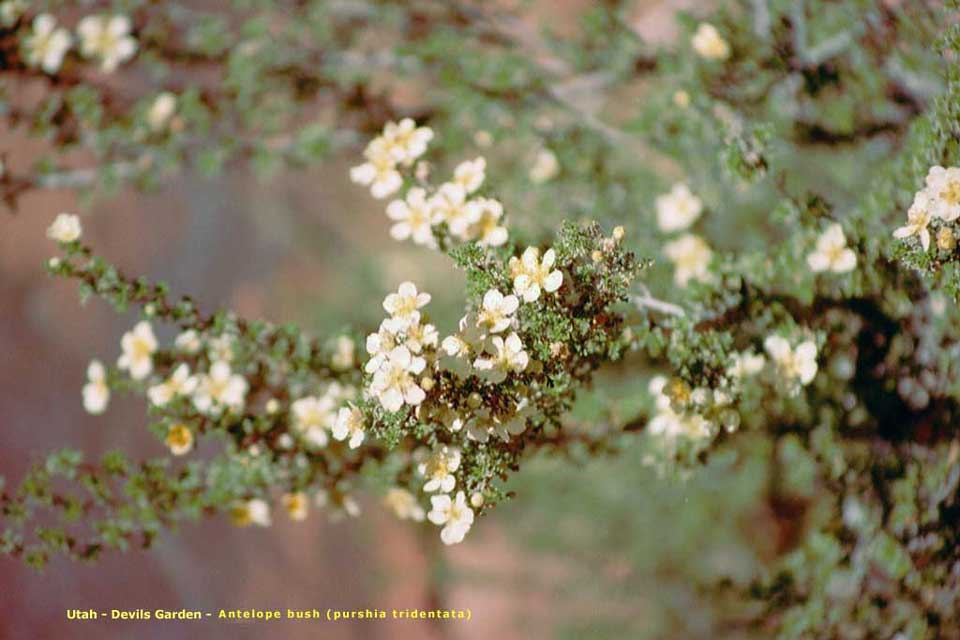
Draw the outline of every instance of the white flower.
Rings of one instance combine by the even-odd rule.
[[[386,506],[391,509],[398,518],[403,519],[408,519],[421,522],[425,519],[425,510],[417,501],[415,496],[407,490],[399,488],[392,488],[387,491],[383,501]]]
[[[336,338],[334,345],[334,352],[331,358],[331,364],[333,369],[340,371],[347,370],[354,366],[355,360],[355,344],[352,338],[346,335],[342,335]]]
[[[164,91],[157,95],[146,114],[146,120],[149,127],[155,131],[159,131],[166,128],[175,112],[177,104],[177,99],[176,95],[168,91]]]
[[[190,375],[190,371],[189,366],[185,363],[181,363],[173,372],[171,376],[164,382],[160,384],[152,386],[148,389],[148,396],[152,404],[159,407],[166,406],[176,395],[191,395],[196,388],[198,382],[196,377]]]
[[[25,12],[29,7],[27,0],[7,0],[0,3],[0,25],[7,27],[12,26]]]
[[[370,142],[364,152],[366,162],[351,169],[350,174],[352,182],[371,187],[371,194],[376,198],[381,199],[387,197],[400,189],[403,183],[402,177],[396,169],[396,161],[391,153],[390,149],[382,138],[376,138]]]
[[[455,168],[454,173],[453,183],[462,187],[466,194],[472,193],[479,189],[485,179],[485,174],[486,162],[483,157],[479,157],[471,161],[466,161],[461,163]]]
[[[266,527],[271,525],[271,518],[269,505],[264,500],[258,499],[253,499],[236,505],[231,511],[231,516],[235,525],[242,526],[256,525]]]
[[[32,67],[40,67],[49,74],[54,74],[60,69],[65,55],[72,43],[72,37],[66,29],[57,27],[55,18],[49,14],[45,13],[37,16],[34,20],[31,33],[24,39],[25,53],[25,62]]]
[[[444,527],[441,532],[441,538],[444,544],[450,545],[461,542],[473,524],[474,514],[472,510],[467,504],[464,492],[460,491],[453,502],[448,494],[431,497],[432,509],[427,517],[432,523]]]
[[[365,366],[366,373],[372,373],[379,369],[382,364],[386,359],[389,353],[397,346],[396,331],[400,329],[395,322],[385,319],[381,324],[377,333],[369,334],[366,339],[365,345],[370,358]]]
[[[556,155],[550,149],[541,149],[536,156],[533,164],[528,173],[528,177],[533,183],[540,184],[544,183],[552,179],[558,175],[560,168]]]
[[[437,450],[425,461],[418,465],[418,471],[426,480],[423,489],[427,492],[436,492],[449,493],[455,486],[456,480],[453,474],[459,467],[461,460],[460,449],[444,446]]]
[[[213,416],[219,416],[225,407],[238,413],[243,409],[248,388],[248,383],[244,376],[233,374],[228,362],[214,362],[208,373],[199,376],[197,386],[194,393],[194,404],[199,412]]]
[[[91,414],[96,415],[103,413],[106,409],[110,398],[110,389],[107,383],[106,371],[103,365],[100,361],[95,359],[90,362],[87,369],[87,382],[82,389],[83,405],[86,411]]]
[[[930,169],[926,178],[926,185],[932,201],[932,214],[945,221],[950,222],[960,217],[960,168],[956,167],[945,168],[941,166],[935,166]]]
[[[230,334],[226,333],[210,340],[207,349],[207,355],[211,362],[230,362],[234,359],[233,344],[233,339]]]
[[[508,230],[499,224],[503,214],[503,205],[498,201],[491,198],[477,198],[471,203],[479,213],[479,219],[468,230],[467,234],[470,239],[476,238],[479,245],[494,247],[501,246],[508,241]]]
[[[80,40],[80,48],[82,55],[88,58],[96,58],[100,60],[100,69],[106,73],[111,73],[123,62],[133,57],[138,48],[136,39],[130,35],[131,25],[129,18],[122,15],[112,16],[87,16],[78,23],[77,30]]]
[[[718,31],[712,24],[706,23],[700,23],[696,32],[691,39],[691,44],[698,55],[706,59],[713,60],[724,60],[728,58],[730,54],[730,48],[728,44],[721,36]]]
[[[657,197],[655,201],[658,225],[661,231],[668,232],[685,230],[699,218],[703,209],[703,202],[689,190],[686,184],[678,183],[672,187],[670,192]]]
[[[190,329],[179,334],[174,341],[174,346],[179,350],[189,354],[195,354],[199,352],[202,346],[199,335],[196,330]]]
[[[665,245],[664,252],[675,265],[674,281],[683,288],[692,279],[707,283],[710,279],[709,265],[712,256],[712,252],[706,242],[698,236],[691,234],[686,234]]]
[[[283,494],[282,499],[282,503],[290,519],[296,521],[303,521],[308,517],[309,501],[306,494],[301,491]]]
[[[178,423],[170,426],[164,440],[165,443],[173,455],[177,456],[184,455],[193,449],[194,442],[194,438],[190,429],[184,424]]]
[[[922,190],[915,194],[914,200],[907,214],[907,224],[895,230],[893,234],[894,238],[903,239],[917,234],[922,247],[925,251],[929,249],[930,237],[928,226],[932,216],[932,205],[930,196],[928,191]]]
[[[711,437],[710,422],[697,413],[678,413],[673,410],[670,399],[663,391],[667,383],[667,379],[663,376],[656,376],[648,383],[648,391],[654,396],[657,411],[647,425],[647,431],[653,435],[659,436],[670,442],[682,437],[696,440]]]
[[[412,406],[419,405],[425,398],[425,392],[417,383],[413,376],[422,372],[425,367],[425,360],[421,357],[413,357],[408,349],[404,346],[398,346],[392,350],[374,375],[370,388],[371,393],[380,400],[382,406],[389,411],[398,411],[405,403]]]
[[[413,353],[420,353],[424,347],[436,348],[439,340],[439,335],[437,330],[433,324],[415,324],[407,327],[404,334],[405,338],[404,345]]]
[[[333,428],[336,422],[335,404],[328,394],[321,397],[311,396],[298,399],[291,404],[291,411],[293,418],[293,429],[300,434],[307,441],[318,447],[326,446],[328,442],[327,430]]]
[[[556,292],[562,284],[563,278],[562,272],[553,268],[556,258],[554,250],[549,248],[544,254],[541,261],[537,247],[528,247],[520,258],[510,257],[509,266],[514,286],[514,292],[521,296],[525,302],[534,302],[540,297],[541,291],[548,293]]]
[[[391,316],[395,320],[405,327],[419,323],[420,318],[419,309],[429,303],[431,298],[430,294],[418,291],[414,283],[407,281],[400,284],[397,292],[387,295],[383,303],[383,307]]]
[[[338,413],[332,429],[332,434],[335,439],[339,441],[343,441],[349,437],[349,448],[356,449],[363,442],[365,435],[365,426],[363,412],[354,406],[341,408]]]
[[[140,321],[131,331],[124,334],[121,340],[122,354],[118,360],[117,365],[119,369],[128,370],[131,377],[135,380],[141,380],[145,378],[151,373],[153,366],[152,356],[157,349],[157,342],[151,326],[147,321]]]
[[[733,356],[733,363],[727,372],[729,376],[736,379],[740,379],[757,374],[762,370],[765,364],[765,359],[763,355],[755,353],[752,351],[744,351]]]
[[[382,138],[395,162],[410,165],[417,158],[425,153],[428,145],[434,136],[433,130],[428,127],[417,127],[415,121],[410,118],[404,118],[399,123],[387,122],[383,131]]]
[[[449,182],[440,186],[437,192],[431,199],[431,205],[436,217],[436,221],[446,223],[452,235],[462,240],[468,240],[471,227],[480,221],[483,211],[476,201],[467,201],[466,196],[466,191],[461,185]]]
[[[815,343],[809,340],[802,342],[795,347],[791,347],[790,343],[780,335],[769,335],[764,342],[764,347],[782,378],[792,387],[796,382],[803,386],[810,383],[816,375],[818,369],[817,360],[817,348]]]
[[[496,289],[491,289],[485,293],[482,303],[482,307],[478,314],[478,325],[484,328],[491,333],[499,333],[509,328],[513,320],[512,316],[517,310],[519,306],[519,299],[513,295],[505,296]]]
[[[514,331],[505,340],[500,336],[494,336],[491,341],[496,354],[491,357],[479,357],[474,362],[474,367],[485,374],[490,381],[494,383],[502,382],[510,372],[522,372],[527,366],[529,360],[528,355],[524,350],[522,343],[518,335]]]
[[[396,223],[390,228],[390,236],[399,241],[411,238],[416,244],[433,248],[436,244],[432,229],[435,220],[435,216],[431,202],[427,198],[425,189],[415,186],[408,191],[405,200],[395,200],[389,203],[386,209],[387,216]]]
[[[61,212],[47,230],[46,234],[48,238],[60,243],[69,243],[78,240],[82,234],[82,226],[79,217],[75,215]]]
[[[834,222],[818,237],[815,250],[807,255],[807,264],[813,272],[831,271],[835,273],[845,273],[851,271],[855,268],[857,259],[854,251],[847,247],[845,236],[841,226]]]

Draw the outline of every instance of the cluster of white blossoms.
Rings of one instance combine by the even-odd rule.
[[[665,244],[663,248],[664,253],[674,266],[674,282],[683,288],[692,280],[707,282],[711,280],[709,269],[712,253],[709,246],[704,239],[694,233],[686,233]],[[676,183],[668,193],[659,195],[655,200],[657,223],[660,230],[666,233],[685,231],[703,214],[703,202],[683,183]]]
[[[227,411],[238,413],[244,410],[249,384],[245,377],[231,370],[231,353],[221,345],[230,338],[223,336],[209,340],[209,354],[218,355],[217,359],[212,358],[206,371],[192,372],[188,363],[180,361],[165,378],[154,376],[154,358],[159,346],[152,327],[148,321],[141,321],[121,337],[121,353],[116,364],[118,370],[126,372],[132,380],[146,384],[146,394],[152,406],[163,407],[180,398],[187,398],[198,413],[215,419]],[[90,414],[100,414],[106,409],[110,396],[106,370],[100,361],[94,359],[88,367],[87,381],[82,390],[84,407]],[[181,455],[192,449],[193,435],[184,424],[171,425],[165,441],[175,455]],[[195,354],[200,351],[202,342],[196,331],[189,330],[180,334],[174,342],[174,349],[185,354]]]
[[[423,354],[430,353],[437,347],[439,337],[434,325],[422,322],[420,309],[432,299],[428,293],[419,292],[413,282],[403,282],[397,292],[389,294],[384,300],[383,307],[391,316],[382,322],[377,333],[370,334],[366,341],[366,348],[370,357],[365,366],[365,371],[373,376],[368,392],[379,400],[384,409],[397,412],[406,404],[414,407],[420,405],[426,397],[424,386],[430,387],[431,381],[428,375],[418,378],[425,371],[427,362]]]
[[[831,223],[817,239],[814,251],[807,255],[807,263],[812,272],[818,273],[822,272],[845,273],[852,271],[856,267],[857,259],[855,252],[847,246],[847,241],[842,228],[838,223]]]
[[[386,214],[393,222],[390,231],[391,236],[398,241],[411,240],[416,244],[430,248],[437,248],[436,232],[443,225],[451,237],[463,242],[475,241],[484,246],[502,246],[508,239],[507,229],[501,224],[504,213],[502,204],[495,199],[476,195],[486,179],[486,160],[482,157],[460,163],[455,169],[451,179],[438,187],[412,186],[401,198],[393,200],[386,206]],[[384,198],[400,190],[404,184],[400,169],[410,167],[415,159],[424,153],[434,133],[427,127],[417,128],[411,119],[406,119],[398,123],[387,123],[381,136],[370,142],[364,153],[368,161],[350,170],[353,181],[370,187],[374,197]]]
[[[418,127],[412,119],[406,118],[397,123],[391,122],[387,123],[381,135],[370,141],[364,151],[365,162],[353,168],[350,175],[354,182],[370,187],[372,195],[379,199],[385,198],[400,190],[403,184],[403,178],[397,167],[410,167],[426,150],[428,144],[433,137],[433,131],[427,127]]]
[[[730,55],[730,46],[715,27],[709,23],[699,23],[697,30],[691,38],[691,45],[699,56],[708,60],[726,60]]]
[[[945,223],[951,223],[960,218],[960,167],[951,167],[933,166],[926,176],[925,187],[916,193],[912,204],[907,213],[907,224],[894,231],[893,236],[900,239],[916,236],[925,252],[929,249],[930,239],[929,225],[935,220]],[[955,236],[949,227],[942,227],[937,239],[939,247],[949,250],[956,246]]]
[[[76,28],[80,54],[84,57],[98,61],[101,71],[108,73],[115,71],[119,65],[133,57],[138,49],[137,41],[131,34],[132,25],[128,17],[121,15],[91,15],[81,19]],[[59,26],[52,15],[45,13],[36,16],[29,31],[23,41],[25,61],[27,65],[40,68],[51,74],[58,72],[62,65],[65,56],[74,43],[74,38],[67,29]]]

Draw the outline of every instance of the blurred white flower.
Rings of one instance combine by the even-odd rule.
[[[482,156],[470,161],[466,161],[461,163],[455,168],[452,182],[462,188],[466,194],[470,194],[478,190],[483,183],[485,179],[486,160]]]
[[[282,496],[282,503],[290,519],[296,521],[302,521],[307,518],[309,509],[309,500],[303,491],[287,493]]]
[[[699,218],[703,209],[703,202],[689,190],[686,184],[676,183],[669,192],[658,196],[655,201],[658,225],[661,231],[668,232],[685,230]]]
[[[503,215],[503,205],[498,201],[491,198],[478,198],[473,201],[473,205],[479,213],[479,218],[468,230],[467,234],[470,239],[476,238],[479,245],[494,247],[501,246],[508,241],[508,230],[499,223]]]
[[[194,441],[194,437],[192,432],[185,424],[177,423],[170,426],[164,440],[165,443],[173,455],[178,456],[184,455],[193,449]]]
[[[416,497],[410,492],[404,489],[395,487],[389,489],[383,499],[384,504],[400,519],[408,519],[421,522],[425,519],[425,510],[417,501]]]
[[[146,120],[149,127],[155,131],[159,131],[166,128],[174,114],[177,106],[177,96],[171,92],[165,91],[157,95],[146,114]]]
[[[769,335],[764,342],[764,347],[781,377],[791,386],[795,383],[804,386],[809,384],[815,377],[818,370],[817,359],[817,348],[815,343],[809,340],[802,342],[793,348],[784,337],[777,335]]]
[[[665,245],[663,249],[668,258],[673,262],[675,267],[674,280],[681,287],[687,286],[688,282],[693,279],[703,282],[710,282],[709,265],[713,254],[706,242],[701,238],[693,234],[686,234]]]
[[[382,138],[376,138],[369,143],[364,152],[366,162],[351,169],[350,175],[353,182],[370,187],[372,196],[379,199],[385,198],[399,190],[404,182],[401,175],[396,169],[396,161],[387,144]]]
[[[72,43],[72,37],[66,29],[57,27],[56,19],[52,15],[45,13],[37,16],[34,20],[31,32],[24,38],[25,61],[28,66],[41,68],[49,74],[55,74],[60,68],[64,58]]]
[[[382,139],[394,161],[409,166],[415,160],[426,152],[429,143],[435,135],[430,127],[418,127],[412,118],[404,118],[399,123],[389,122],[385,125],[382,135]]]
[[[722,37],[716,28],[711,23],[700,23],[695,33],[691,39],[691,43],[697,54],[703,58],[710,60],[724,60],[728,58],[730,54],[730,49],[729,45]]]
[[[405,200],[395,200],[389,203],[386,209],[387,216],[396,223],[390,228],[390,236],[399,241],[411,238],[416,244],[433,248],[437,246],[433,235],[432,226],[435,222],[436,217],[431,202],[427,197],[425,189],[418,187],[414,187],[407,192]]]
[[[152,386],[148,390],[148,396],[152,404],[159,407],[162,407],[169,403],[173,398],[179,395],[191,395],[196,388],[198,382],[196,377],[190,375],[190,371],[189,366],[185,363],[181,363],[176,368],[168,379],[162,383]]]
[[[80,39],[80,51],[84,57],[100,59],[100,67],[103,72],[108,73],[114,72],[119,65],[133,57],[138,47],[136,39],[130,35],[131,29],[131,22],[126,16],[120,15],[112,16],[88,16],[80,20],[77,27],[77,32]]]
[[[332,368],[338,371],[344,371],[353,367],[355,363],[355,345],[354,341],[350,336],[342,335],[337,337],[334,343],[334,351],[331,360]]]
[[[121,340],[122,354],[118,360],[117,365],[119,369],[128,371],[133,380],[143,380],[152,372],[153,366],[152,356],[157,349],[157,342],[151,326],[147,321],[141,321],[130,331],[124,334]]]
[[[69,243],[78,240],[82,234],[82,226],[79,218],[76,214],[60,213],[48,228],[46,234],[48,238],[60,243]]]
[[[855,268],[857,260],[855,252],[847,247],[846,239],[841,226],[834,222],[817,238],[815,250],[807,255],[807,263],[811,270],[816,273],[827,271],[831,271],[835,273],[845,273],[851,271]]]
[[[430,205],[435,213],[435,222],[445,222],[451,234],[462,240],[468,240],[471,227],[479,222],[483,214],[481,206],[475,201],[467,201],[467,194],[462,185],[450,182],[440,186],[437,192],[430,200]]]
[[[311,396],[298,399],[291,404],[291,413],[293,417],[292,429],[298,433],[308,442],[318,447],[325,447],[329,441],[327,431],[332,429],[335,425],[337,417],[334,401],[327,395],[319,397]]]
[[[231,511],[231,517],[235,525],[243,527],[252,525],[256,525],[266,527],[271,525],[271,518],[269,505],[263,499],[253,499],[237,504]]]
[[[82,389],[83,405],[86,411],[91,414],[96,415],[103,413],[106,409],[108,405],[110,397],[110,389],[107,383],[106,369],[99,360],[94,359],[89,364],[87,370],[87,382]]]
[[[194,392],[194,404],[199,412],[213,416],[219,416],[225,407],[238,413],[243,409],[248,388],[248,382],[243,376],[234,374],[228,362],[214,362],[208,373],[199,375],[197,386]]]
[[[556,156],[550,149],[541,149],[537,154],[527,176],[534,184],[541,184],[550,181],[559,174],[560,166]]]
[[[669,442],[674,441],[681,437],[696,440],[707,438],[711,436],[710,422],[700,415],[695,413],[677,413],[672,407],[670,399],[664,392],[667,382],[667,378],[663,376],[656,376],[648,383],[648,390],[655,399],[656,412],[647,425],[647,429],[650,434],[663,438]]]
[[[174,344],[175,348],[187,354],[195,354],[199,352],[202,346],[199,335],[196,330],[190,329],[180,333],[175,339]]]

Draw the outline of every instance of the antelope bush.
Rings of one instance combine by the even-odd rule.
[[[368,302],[383,311],[382,323],[326,336],[217,309],[120,270],[83,240],[82,217],[61,212],[47,231],[59,252],[44,263],[50,275],[76,281],[82,299],[96,297],[141,314],[113,354],[93,354],[78,401],[93,415],[107,411],[114,393],[140,394],[161,455],[139,462],[118,451],[91,462],[72,449],[54,452],[0,495],[3,521],[0,549],[39,567],[58,554],[92,562],[110,550],[145,546],[182,521],[225,513],[238,525],[269,526],[278,512],[300,521],[312,510],[356,517],[359,491],[377,495],[400,518],[424,523],[446,544],[466,542],[497,504],[513,496],[523,510],[524,487],[507,481],[539,454],[574,464],[643,446],[642,464],[670,483],[689,483],[720,459],[737,475],[758,455],[771,470],[762,496],[784,533],[776,555],[751,575],[703,578],[707,593],[742,603],[738,626],[779,637],[959,637],[960,342],[960,83],[956,3],[744,0],[677,15],[679,36],[669,44],[650,43],[635,26],[636,8],[626,1],[589,5],[572,34],[559,34],[533,12],[454,2],[234,2],[216,12],[184,3],[80,2],[0,2],[0,113],[8,125],[47,141],[47,154],[31,167],[5,157],[0,193],[11,209],[32,189],[78,188],[89,209],[117,187],[151,190],[179,171],[210,175],[244,162],[263,177],[341,156],[354,159],[347,179],[369,190],[384,211],[381,235],[447,256],[466,275],[462,319],[453,327],[431,321],[429,293],[402,275]],[[393,102],[399,87],[424,89],[416,107]],[[193,456],[199,440],[216,441],[217,456]],[[43,97],[26,105],[19,90],[42,85]],[[69,164],[77,149],[93,160],[87,167]],[[159,326],[176,328],[174,341],[157,340]]]

